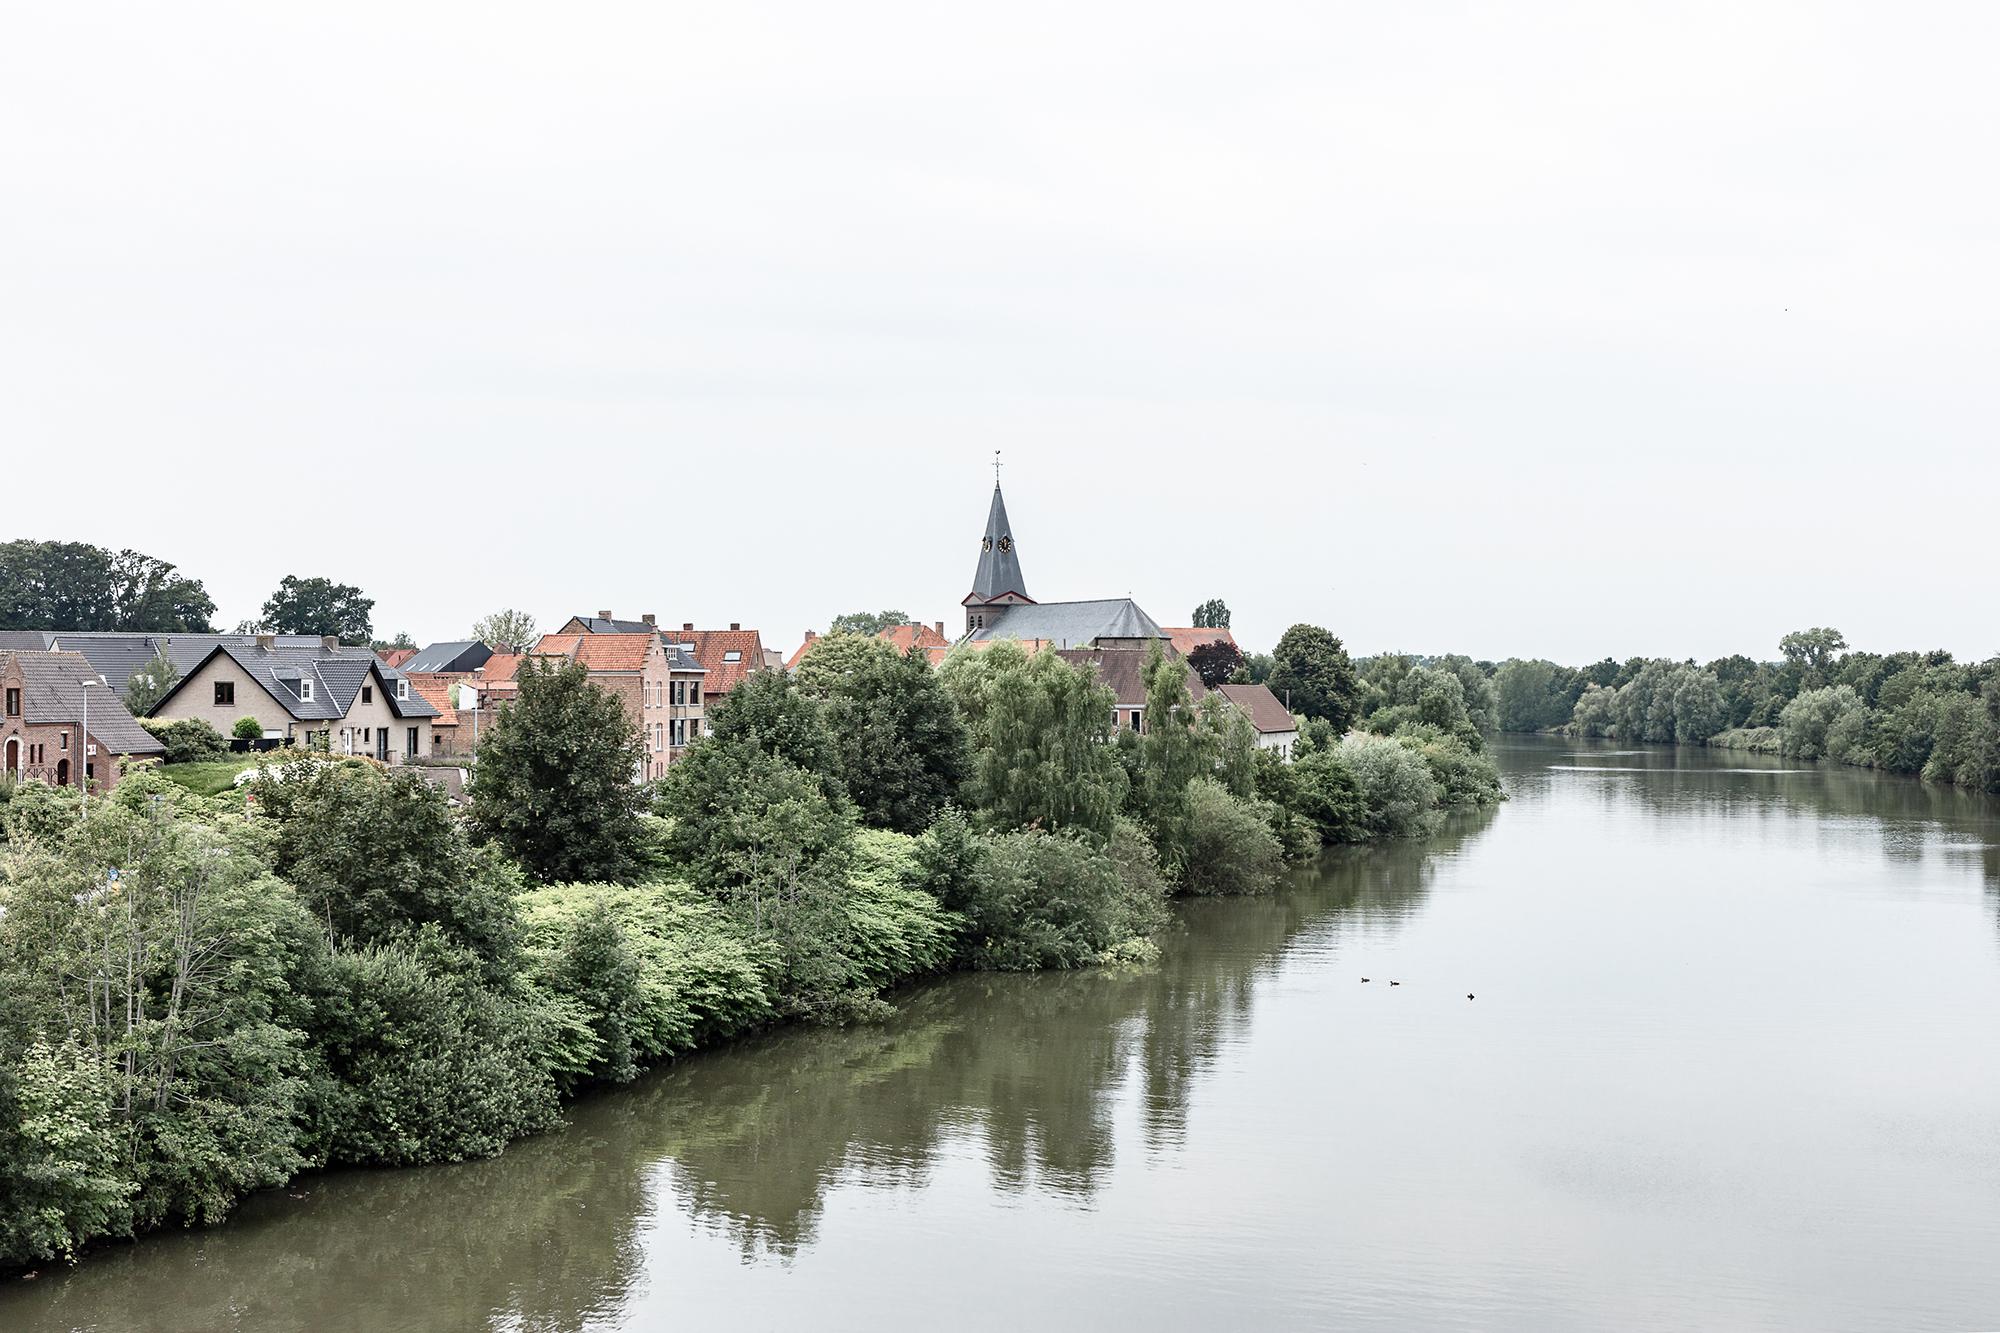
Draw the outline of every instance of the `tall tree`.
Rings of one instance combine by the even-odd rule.
[[[373,599],[363,596],[358,587],[336,583],[324,578],[302,578],[287,574],[262,608],[261,621],[266,630],[273,633],[338,636],[345,643],[364,644],[371,642]]]
[[[821,699],[844,784],[865,823],[914,834],[927,828],[941,808],[956,797],[972,766],[966,730],[953,702],[922,652],[899,654],[883,639],[830,636],[816,641],[795,672],[800,689]]]
[[[215,608],[200,582],[180,575],[173,564],[129,549],[114,553],[89,544],[17,540],[0,544],[0,629],[53,629],[154,632],[209,632]]]
[[[591,683],[584,665],[569,661],[542,663],[529,658],[518,673],[517,695],[481,740],[480,761],[471,790],[471,812],[476,830],[507,852],[536,880],[628,882],[640,872],[644,794],[636,779],[645,758],[640,735],[618,699]]]
[[[1219,640],[1198,645],[1189,652],[1186,660],[1209,690],[1232,680],[1238,671],[1247,668],[1246,659],[1233,643]]]
[[[1808,685],[1816,686],[1824,683],[1836,654],[1848,647],[1845,638],[1836,628],[1816,627],[1787,634],[1780,640],[1780,649],[1787,662],[1800,670],[1806,676]]]
[[[471,627],[474,638],[497,652],[516,653],[523,651],[537,641],[537,628],[535,618],[528,612],[505,607],[482,618]]]
[[[1267,684],[1294,713],[1325,720],[1338,731],[1344,731],[1354,722],[1360,691],[1355,668],[1340,640],[1324,627],[1298,623],[1287,630],[1273,650],[1273,667]]]
[[[1193,613],[1193,626],[1199,628],[1215,628],[1226,629],[1231,627],[1231,615],[1227,605],[1221,598],[1211,598],[1198,606]]]
[[[1055,831],[1073,830],[1099,841],[1109,838],[1124,798],[1126,779],[1117,751],[1108,744],[1115,698],[1111,689],[1047,650],[1029,657],[1016,643],[1002,642],[981,652],[953,656],[940,672],[966,723],[974,755],[973,777],[968,789],[984,825],[997,831],[1033,827]]]
[[[892,609],[874,613],[860,612],[835,616],[829,628],[829,634],[850,633],[871,636],[896,625],[911,623],[906,611]]]

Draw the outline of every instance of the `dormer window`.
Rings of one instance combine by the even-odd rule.
[[[312,702],[314,698],[314,684],[311,678],[301,678],[299,682],[299,698],[305,702]]]
[[[409,696],[409,681],[405,678],[398,678],[395,683],[395,698],[399,701],[406,701]]]

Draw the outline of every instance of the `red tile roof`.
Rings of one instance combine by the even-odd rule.
[[[1256,729],[1265,734],[1298,730],[1298,722],[1268,686],[1260,684],[1223,684],[1217,689],[1244,711]]]
[[[592,672],[639,672],[643,670],[648,657],[659,641],[654,634],[598,633],[564,634],[544,634],[530,655],[544,657],[564,657],[581,663]]]
[[[1226,628],[1177,628],[1161,627],[1161,633],[1167,635],[1174,650],[1183,656],[1187,656],[1194,648],[1208,643],[1225,642],[1236,647],[1231,631]]]
[[[913,648],[922,649],[933,665],[942,660],[952,645],[932,624],[910,623],[892,626],[881,631],[877,636],[891,643],[899,654],[907,655]]]
[[[472,673],[458,672],[419,673],[404,673],[413,690],[438,710],[439,716],[432,721],[433,728],[457,726],[456,710],[452,702],[453,685],[466,678]]]
[[[393,668],[399,667],[416,655],[417,650],[399,648],[380,651],[375,655],[386,665]]]
[[[662,632],[667,642],[685,645],[705,671],[701,688],[704,699],[713,700],[726,696],[743,678],[765,666],[764,650],[758,630],[713,630],[669,629]],[[738,660],[725,660],[733,652]]]

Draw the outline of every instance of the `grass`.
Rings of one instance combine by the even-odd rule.
[[[229,790],[236,776],[269,756],[247,754],[227,759],[164,765],[159,769],[160,775],[200,795],[210,796]]]

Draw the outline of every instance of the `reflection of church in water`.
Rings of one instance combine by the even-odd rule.
[[[962,602],[966,610],[965,642],[980,643],[1012,638],[1031,651],[1044,647],[1059,649],[1148,649],[1156,640],[1166,647],[1171,637],[1130,598],[1039,603],[1028,594],[1001,489],[997,477],[972,589]]]

